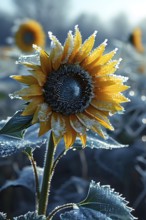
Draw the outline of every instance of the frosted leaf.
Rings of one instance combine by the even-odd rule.
[[[88,147],[92,149],[94,148],[99,149],[112,149],[119,148],[128,147],[128,145],[124,145],[119,143],[111,137],[104,133],[104,134],[106,137],[106,139],[104,139],[97,134],[97,133],[90,131],[88,131],[87,134],[87,138],[86,147]],[[74,144],[74,147],[77,148],[81,148],[82,146],[82,144],[79,138],[78,137]]]
[[[0,122],[0,135],[6,135],[14,137],[21,138],[23,137],[23,130],[27,128],[31,125],[32,116],[22,116],[22,111],[17,111],[12,117],[7,119],[8,120],[4,120]]]
[[[6,220],[6,214],[2,212],[0,212],[0,220]]]
[[[13,137],[9,135],[1,135],[0,133],[0,157],[6,157],[18,152],[20,150],[25,150],[28,146],[32,148],[33,149],[38,148],[36,147],[41,147],[41,145],[46,143],[46,141],[47,137],[43,136],[42,137],[38,137],[39,127],[37,124],[28,128],[23,138],[21,139],[18,137]]]
[[[27,166],[23,168],[22,171],[20,171],[18,178],[14,180],[10,180],[6,181],[4,185],[1,188],[0,186],[0,191],[2,191],[8,188],[9,187],[24,187],[28,189],[34,193],[35,193],[35,183],[33,171],[32,166]],[[40,185],[42,181],[43,172],[43,168],[37,167],[37,171],[39,180]]]
[[[24,215],[18,216],[19,217],[15,217],[11,220],[46,220],[46,217],[43,215],[38,215],[37,212],[29,212]]]
[[[111,189],[109,185],[106,185],[100,186],[100,184],[93,181],[91,181],[87,197],[83,201],[78,204],[79,206],[88,208],[100,212],[113,220],[132,220],[136,219],[131,213],[131,212],[133,209],[127,206],[128,202],[123,198],[122,198],[120,194],[114,191],[114,189]]]
[[[77,210],[71,210],[73,211],[66,212],[60,216],[61,220],[90,220],[88,219],[97,220],[113,220],[100,212],[92,210],[92,209],[85,208],[81,208]]]

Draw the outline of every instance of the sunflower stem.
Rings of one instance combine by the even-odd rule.
[[[32,166],[34,173],[35,182],[36,194],[36,199],[35,203],[36,207],[36,210],[38,210],[39,199],[40,195],[39,180],[39,179],[37,171],[37,165],[35,160],[34,159],[33,155],[32,150],[31,148],[27,148],[24,152],[27,156]]]
[[[54,158],[56,146],[55,148],[52,135],[52,131],[50,134],[49,142],[48,143],[48,147],[46,153],[45,161],[44,166],[44,171],[42,183],[41,191],[40,195],[39,204],[38,214],[41,215],[46,215],[46,213],[48,202],[50,191],[52,175],[53,175],[52,170],[52,169]]]
[[[68,204],[61,205],[56,207],[49,215],[46,220],[52,220],[53,217],[60,211],[65,209],[74,208],[72,207],[76,204],[72,203],[66,203]]]

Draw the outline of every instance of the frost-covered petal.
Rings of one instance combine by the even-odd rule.
[[[68,60],[68,59],[72,52],[74,47],[74,41],[73,36],[71,31],[69,31],[68,36],[65,42],[64,47],[63,53],[62,56],[62,63],[66,63]]]
[[[96,34],[97,32],[95,31],[83,44],[80,49],[76,56],[75,55],[74,62],[80,63],[88,56],[92,49],[94,45]]]
[[[105,137],[103,133],[100,125],[97,121],[98,120],[92,119],[94,118],[89,116],[85,113],[78,113],[77,116],[81,123],[88,129],[90,129],[96,132],[101,136],[104,138]]]
[[[63,47],[56,37],[50,32],[48,33],[49,35],[49,37],[51,41],[51,48],[52,46],[50,54],[50,61],[51,59],[53,69],[57,70],[59,67],[60,66],[63,52]]]
[[[63,136],[66,131],[65,129],[66,129],[65,125],[65,121],[61,114],[54,112],[53,111],[51,118],[51,126],[53,134],[53,136],[54,144],[57,145]]]
[[[83,62],[81,64],[83,68],[87,69],[89,68],[90,70],[91,65],[92,65],[97,62],[102,55],[104,51],[107,44],[107,40],[105,40],[102,44],[93,50],[88,57],[87,56],[85,60],[83,60]]]
[[[67,117],[64,116],[63,118],[65,122],[65,129],[66,127],[64,135],[64,140],[66,148],[68,148],[72,146],[75,141],[77,133],[76,132],[72,127],[70,124],[69,117],[65,116]]]
[[[28,85],[37,84],[37,82],[36,78],[30,75],[26,75],[22,76],[18,75],[13,75],[10,77],[20,82]]]
[[[71,63],[72,63],[73,60],[76,55],[80,49],[82,44],[82,37],[80,32],[78,26],[75,26],[75,32],[74,41],[74,45],[73,50],[70,56],[69,57],[68,62]]]
[[[38,105],[44,101],[44,99],[41,95],[40,97],[36,97],[32,99],[32,100],[27,106],[23,112],[22,115],[25,116],[34,114],[34,113],[36,110]]]

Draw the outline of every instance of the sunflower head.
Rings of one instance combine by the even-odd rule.
[[[140,28],[138,27],[136,28],[135,28],[129,38],[130,43],[132,44],[137,51],[137,52],[142,53],[144,52],[144,48],[142,42],[142,32]]]
[[[102,126],[111,130],[114,130],[108,119],[109,114],[113,114],[124,110],[120,104],[129,100],[121,93],[129,87],[122,83],[127,79],[121,76],[116,76],[115,72],[118,66],[120,60],[112,60],[116,50],[104,54],[104,51],[107,44],[107,40],[93,50],[96,33],[95,31],[86,41],[82,43],[82,37],[77,25],[76,25],[74,36],[70,30],[63,46],[56,37],[49,32],[49,36],[51,41],[51,49],[49,54],[37,46],[33,48],[39,52],[40,61],[38,65],[31,62],[20,62],[29,68],[30,75],[20,76],[13,76],[14,79],[26,85],[26,87],[15,93],[28,103],[23,112],[24,116],[29,115],[33,115],[32,124],[39,123],[40,125],[39,135],[42,135],[52,129],[54,143],[57,144],[63,136],[66,147],[72,146],[77,136],[81,139],[82,144],[86,146],[86,132],[90,129],[104,137]]]
[[[33,20],[28,20],[20,24],[15,34],[15,42],[19,49],[20,49],[25,52],[31,52],[33,51],[32,44],[36,44],[41,47],[44,47],[45,45],[45,34],[41,25],[37,21]]]

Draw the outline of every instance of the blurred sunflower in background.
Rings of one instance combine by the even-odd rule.
[[[14,36],[15,42],[18,48],[24,52],[31,52],[33,51],[32,44],[36,44],[41,47],[44,48],[45,44],[46,37],[42,27],[41,24],[34,20],[27,20],[23,22],[18,26]]]
[[[137,52],[142,53],[144,53],[144,47],[142,43],[142,32],[140,28],[138,27],[136,27],[131,34],[129,38],[130,43],[133,45]]]
[[[125,110],[120,104],[129,100],[121,93],[129,87],[122,83],[126,81],[126,77],[118,76],[114,74],[118,66],[120,60],[111,60],[116,53],[116,49],[106,54],[103,54],[108,41],[106,40],[98,47],[92,50],[95,42],[96,32],[94,33],[83,43],[81,33],[76,25],[74,36],[70,30],[63,46],[53,34],[49,31],[49,35],[51,42],[51,48],[50,53],[45,52],[44,50],[34,45],[34,49],[39,52],[40,60],[39,64],[20,60],[20,63],[30,68],[30,75],[16,76],[11,76],[16,80],[26,85],[26,87],[14,94],[17,95],[29,103],[24,110],[22,116],[33,115],[32,124],[40,123],[39,135],[43,135],[50,130],[52,130],[55,146],[59,142],[61,138],[64,138],[66,148],[72,146],[77,136],[81,139],[83,145],[86,146],[86,133],[89,128],[104,138],[104,133],[101,127],[102,126],[113,131],[113,128],[108,119],[108,115]]]

